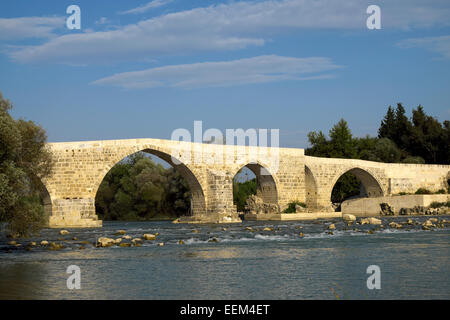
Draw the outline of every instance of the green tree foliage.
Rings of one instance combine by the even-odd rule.
[[[11,103],[0,94],[0,221],[6,222],[7,228],[11,233],[20,236],[27,236],[36,232],[45,225],[48,218],[45,214],[42,195],[44,188],[40,179],[50,175],[52,166],[51,155],[45,147],[47,137],[43,128],[31,121],[19,120],[14,120],[9,113],[12,107]]]
[[[395,113],[394,109],[390,106],[389,106],[386,114],[381,123],[380,127],[378,131],[379,137],[392,137],[396,136],[395,127],[395,121],[396,121],[395,117]]]
[[[422,106],[413,109],[411,121],[406,117],[404,107],[399,102],[395,110],[389,106],[386,114],[381,122],[377,137],[366,136],[362,138],[353,137],[347,123],[342,119],[331,128],[328,139],[321,131],[308,133],[308,137],[311,147],[305,150],[306,155],[325,157],[350,158],[391,163],[411,163],[450,164],[450,121],[444,121],[442,125],[438,120],[426,114]]]
[[[234,203],[237,207],[237,211],[242,213],[245,209],[246,202],[249,196],[257,193],[257,183],[256,178],[252,179],[244,182],[240,182],[236,180],[233,181],[233,197]]]
[[[180,174],[173,168],[165,169],[161,164],[156,164],[147,156],[143,152],[139,152],[122,161],[113,167],[105,177],[100,186],[96,196],[96,210],[100,218],[107,220],[145,220],[163,218],[172,218],[187,214],[190,208],[190,192],[187,184]]]
[[[334,158],[354,158],[357,156],[356,151],[356,145],[351,132],[346,121],[342,119],[329,131],[331,149],[330,147],[330,156]]]
[[[337,181],[333,188],[331,198],[332,203],[340,203],[348,198],[360,195],[361,182],[356,178],[356,176],[351,173],[347,172],[340,177]]]
[[[322,157],[349,158],[390,163],[414,163],[418,164],[427,163],[450,164],[450,122],[445,120],[442,124],[434,118],[426,114],[422,106],[413,109],[411,121],[406,117],[404,106],[400,102],[395,109],[389,106],[378,131],[378,137],[366,136],[362,138],[353,137],[347,123],[342,119],[330,130],[328,139],[321,131],[308,133],[308,137],[311,147],[305,150],[306,155]],[[349,175],[340,179],[333,190],[332,198],[334,202],[339,202],[349,197],[359,194],[359,184],[356,177]]]
[[[364,138],[356,138],[358,146],[358,154],[360,159],[365,160],[381,162],[390,163],[395,163],[400,162],[401,156],[401,152],[392,140],[385,138],[374,138],[367,136]]]
[[[450,163],[450,122],[446,120],[443,124],[433,117],[427,115],[421,105],[412,110],[412,117],[410,121],[406,116],[404,107],[399,103],[395,111],[395,115],[392,119],[392,108],[389,107],[388,112],[382,122],[378,132],[380,138],[387,138],[395,142],[402,152],[402,158],[400,162],[413,163],[446,164]]]
[[[329,132],[330,139],[328,139],[322,131],[308,133],[308,137],[311,147],[305,151],[309,155],[325,157],[342,158],[354,158],[356,155],[357,148],[355,140],[352,138],[352,134],[345,119],[341,119]]]

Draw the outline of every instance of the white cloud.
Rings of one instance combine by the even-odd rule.
[[[202,51],[233,50],[262,45],[277,34],[293,29],[355,29],[366,30],[366,9],[371,0],[349,0],[345,1],[323,0],[268,0],[264,1],[240,1],[166,14],[122,27],[116,30],[64,35],[50,40],[42,45],[32,46],[11,52],[9,56],[20,62],[31,62],[48,61],[62,63],[89,63],[97,61],[107,61],[140,60],[157,57],[163,55],[183,54]],[[398,0],[380,3],[382,15],[382,28],[396,27],[405,28],[413,26],[449,25],[450,7],[443,5],[439,6],[440,0],[431,0],[424,4],[416,0]]]
[[[53,36],[53,31],[59,28],[64,28],[64,17],[20,17],[18,18],[0,18],[0,40],[18,40],[30,38],[47,38]]]
[[[416,38],[412,38],[404,40],[398,43],[398,46],[405,48],[422,48],[430,51],[435,52],[441,55],[446,59],[450,59],[450,35],[445,36],[431,37]]]
[[[299,80],[322,79],[333,77],[332,75],[324,73],[341,67],[333,64],[330,59],[321,57],[298,58],[273,55],[267,55],[230,61],[212,62],[206,62],[190,64],[175,65],[152,68],[140,71],[120,73],[94,81],[93,84],[100,85],[117,86],[129,89],[134,89],[160,87],[176,87],[187,88],[210,87],[224,87],[237,85],[261,83],[289,80]]]
[[[106,17],[102,17],[96,21],[95,20],[95,24],[99,25],[103,25],[109,22],[109,21]]]
[[[120,12],[120,14],[140,14],[148,11],[154,8],[160,7],[168,4],[172,2],[172,0],[153,0],[144,5],[128,10]]]

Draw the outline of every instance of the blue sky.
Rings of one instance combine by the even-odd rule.
[[[0,92],[14,104],[13,115],[36,121],[45,127],[50,141],[67,141],[132,138],[170,138],[172,131],[178,128],[193,130],[193,120],[203,120],[203,129],[252,128],[280,129],[280,145],[284,147],[308,147],[306,133],[315,130],[327,131],[341,118],[346,119],[355,136],[375,135],[388,106],[401,101],[409,112],[421,103],[427,112],[441,121],[450,119],[450,2],[442,0],[367,1],[363,0],[334,1],[329,0],[217,1],[168,0],[114,1],[18,1],[0,1]],[[65,24],[67,17],[66,8],[74,3],[81,8],[81,30],[68,30]],[[381,9],[381,30],[369,30],[366,26],[368,4],[377,4]]]

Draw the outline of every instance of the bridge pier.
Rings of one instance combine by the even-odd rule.
[[[91,227],[102,227],[102,221],[97,219],[98,218],[95,212],[95,199],[91,198],[75,198],[69,199],[56,199],[52,201],[52,214],[49,218],[49,228],[68,228]]]

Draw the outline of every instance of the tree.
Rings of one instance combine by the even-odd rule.
[[[309,142],[312,146],[306,150],[305,153],[307,155],[315,156],[330,157],[330,145],[325,135],[322,131],[318,131],[320,132],[310,132],[307,134]]]
[[[447,158],[446,157],[447,151],[450,146],[446,136],[445,130],[439,121],[425,113],[422,106],[420,104],[417,109],[413,109],[412,114],[412,121],[413,125],[410,138],[410,146],[409,151],[410,153],[421,157],[428,163],[446,163]]]
[[[336,158],[356,158],[356,146],[354,141],[350,130],[347,123],[343,118],[329,131],[331,149],[330,156]]]
[[[123,160],[112,168],[105,177],[100,186],[96,196],[96,210],[100,218],[104,220],[146,220],[158,218],[165,218],[176,217],[189,213],[191,195],[187,184],[185,180],[174,168],[169,168],[165,169],[162,165],[156,163],[143,152],[138,152]]]
[[[322,131],[316,132],[309,132],[308,137],[311,147],[305,150],[305,154],[307,155],[324,157],[343,158],[357,158],[357,145],[348,126],[347,122],[342,118],[338,123],[333,126],[329,132],[330,140],[324,135]]]
[[[12,108],[11,103],[0,94],[0,217],[0,221],[6,222],[8,231],[13,234],[19,236],[26,236],[36,232],[45,225],[48,218],[45,214],[41,193],[43,188],[41,179],[51,174],[52,162],[50,153],[45,146],[47,137],[43,128],[31,121],[19,120],[14,120],[9,113]]]
[[[340,177],[337,181],[332,190],[331,201],[334,203],[340,203],[349,198],[360,194],[361,183],[355,175],[349,172],[347,172]]]
[[[405,110],[402,104],[398,103],[395,113],[394,136],[388,138],[394,141],[399,148],[403,150],[407,151],[410,144],[409,141],[412,129],[412,126],[409,120],[405,114]]]
[[[415,163],[423,163],[446,164],[450,163],[450,138],[449,134],[450,130],[448,120],[442,124],[435,118],[426,114],[423,107],[420,105],[415,109],[412,110],[412,117],[410,121],[406,116],[404,107],[399,103],[394,113],[393,109],[389,107],[386,115],[383,120],[379,129],[379,138],[387,138],[393,141],[401,151],[401,157],[400,162]]]
[[[378,161],[388,163],[396,163],[400,162],[401,157],[402,153],[401,152],[393,141],[387,138],[381,138],[376,141],[373,151],[377,160],[374,161]]]
[[[394,136],[395,136],[396,132],[394,131],[395,129],[395,114],[394,109],[390,106],[389,106],[386,114],[382,121],[379,129],[378,130],[378,137],[381,138],[390,138]]]
[[[253,195],[257,193],[257,184],[256,177],[252,179],[244,182],[240,182],[235,179],[233,182],[233,195],[234,203],[236,204],[238,213],[239,212],[243,212],[245,209],[246,202],[250,195]]]

